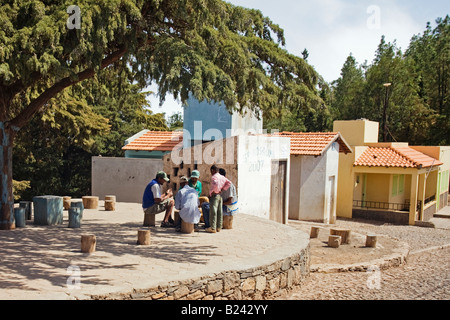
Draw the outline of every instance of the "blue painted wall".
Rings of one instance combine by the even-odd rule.
[[[195,144],[199,144],[203,141],[213,141],[222,139],[228,137],[229,133],[227,130],[231,130],[232,126],[232,116],[228,111],[223,103],[214,103],[210,104],[206,101],[200,102],[191,96],[184,107],[184,128],[185,132],[184,141],[184,147],[187,148],[193,146],[195,140]],[[186,135],[186,130],[190,135],[191,139],[190,141]]]

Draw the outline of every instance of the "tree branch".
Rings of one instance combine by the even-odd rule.
[[[9,122],[12,128],[17,131],[28,123],[31,119],[48,101],[66,88],[84,80],[91,78],[95,75],[95,70],[91,68],[78,73],[76,79],[69,77],[63,79],[56,83],[51,87],[47,89],[38,97],[34,100],[26,107],[13,119]],[[100,69],[103,69],[119,60],[127,51],[126,47],[122,47],[105,58],[101,64]]]

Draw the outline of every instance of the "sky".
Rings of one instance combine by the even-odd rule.
[[[450,1],[446,0],[227,0],[227,2],[244,7],[258,9],[284,30],[286,42],[285,49],[299,57],[305,48],[309,51],[308,62],[327,82],[331,82],[339,78],[341,69],[348,56],[352,54],[358,63],[372,62],[378,45],[383,34],[387,42],[396,41],[398,47],[405,51],[408,47],[411,39],[414,35],[423,33],[428,22],[434,23],[437,17],[444,17],[450,13]],[[160,113],[165,112],[167,116],[182,110],[181,105],[170,96],[166,96],[166,102],[160,107],[158,96],[151,96],[149,99],[153,113]],[[149,87],[153,91],[157,91],[156,87]]]

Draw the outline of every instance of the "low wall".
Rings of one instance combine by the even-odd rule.
[[[403,225],[409,225],[409,212],[395,211],[387,211],[371,209],[352,209],[352,218],[359,219],[381,221],[388,223]]]
[[[146,290],[135,290],[131,293],[113,294],[102,296],[91,296],[92,299],[107,300],[120,299],[118,300],[134,299],[157,300],[245,300],[250,299],[255,300],[272,299],[283,294],[298,286],[309,276],[310,270],[310,248],[309,241],[307,246],[299,252],[274,263],[267,265],[239,271],[227,271],[210,276],[205,276],[200,278],[174,282]]]
[[[115,195],[118,202],[137,203],[141,203],[144,190],[148,183],[156,177],[157,172],[163,170],[163,162],[159,159],[144,159],[122,158],[96,157],[92,157],[92,195],[103,199],[105,195]]]

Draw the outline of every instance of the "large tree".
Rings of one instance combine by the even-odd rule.
[[[65,89],[96,75],[98,71],[118,62],[125,68],[131,68],[135,75],[135,79],[141,86],[154,82],[158,85],[160,98],[170,93],[184,102],[191,94],[200,99],[223,101],[230,110],[258,110],[275,114],[279,110],[280,103],[284,108],[321,105],[321,100],[317,93],[318,74],[302,59],[290,54],[283,48],[284,38],[282,29],[258,11],[235,6],[219,0],[81,0],[76,2],[81,14],[80,28],[70,29],[66,23],[72,11],[67,12],[73,1],[6,0],[2,2],[0,10],[0,165],[2,172],[0,188],[0,229],[9,229],[13,226],[12,153],[15,136],[43,107],[52,102],[64,108],[65,99],[58,100]]]

